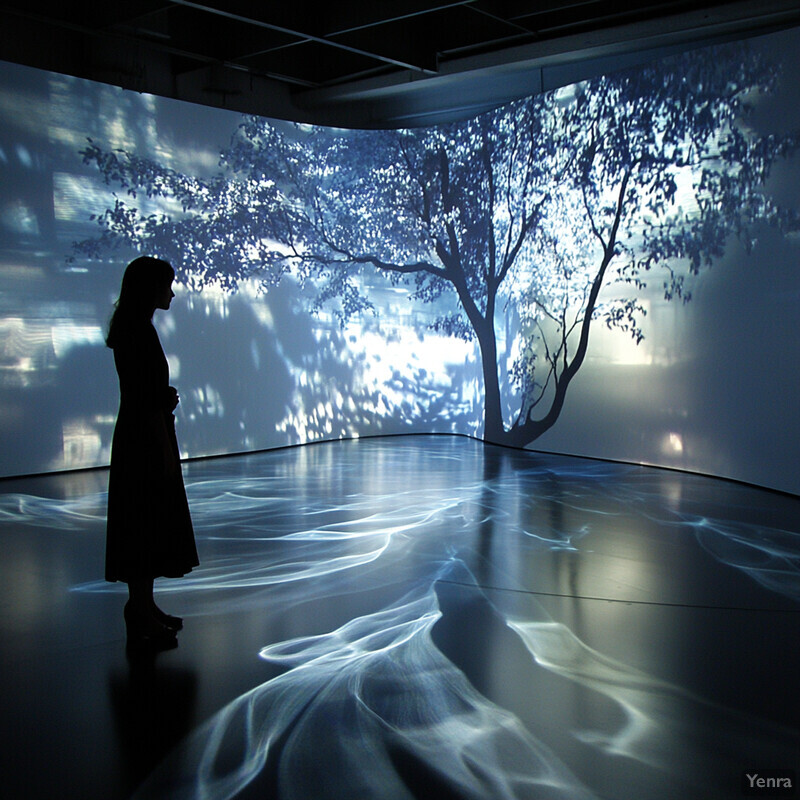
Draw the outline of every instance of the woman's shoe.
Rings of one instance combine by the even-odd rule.
[[[125,607],[124,614],[127,632],[128,645],[157,646],[169,645],[175,638],[175,630],[163,624],[152,616],[139,614],[128,603]]]
[[[168,614],[161,610],[161,609],[154,605],[153,608],[156,620],[166,627],[174,631],[182,630],[183,626],[183,622],[182,618]]]

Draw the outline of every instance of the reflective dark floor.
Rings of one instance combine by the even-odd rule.
[[[396,798],[539,798],[640,800],[741,797],[744,771],[800,768],[800,498],[669,471],[501,449],[465,438],[428,436],[338,442],[188,464],[185,473],[202,565],[190,577],[158,584],[161,607],[186,618],[177,648],[157,654],[126,655],[122,610],[126,587],[102,582],[106,472],[56,475],[0,482],[1,797],[8,798]]]

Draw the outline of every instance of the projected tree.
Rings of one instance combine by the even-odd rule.
[[[288,272],[316,288],[315,308],[330,307],[344,321],[371,308],[361,275],[374,269],[394,282],[410,284],[416,301],[428,304],[449,295],[458,299],[458,311],[438,318],[435,329],[478,343],[483,367],[485,437],[492,441],[517,445],[529,444],[557,421],[570,386],[585,359],[592,323],[600,322],[642,341],[640,293],[656,273],[668,300],[689,301],[688,279],[719,258],[732,234],[750,245],[753,225],[760,221],[785,225],[795,220],[772,201],[764,186],[774,162],[795,152],[796,138],[760,135],[748,125],[753,101],[775,88],[776,70],[742,47],[692,53],[645,69],[612,75],[513,104],[471,120],[433,129],[351,133],[275,123],[247,117],[222,158],[222,173],[212,181],[201,181],[123,152],[106,152],[92,142],[84,152],[85,162],[97,164],[106,181],[129,191],[99,218],[103,236],[75,246],[92,257],[117,241],[169,258],[190,286],[214,281],[228,287],[253,276],[273,286]],[[519,404],[513,418],[503,420],[496,326],[510,313],[519,324],[509,373]],[[175,213],[146,214],[136,205],[138,193],[175,205]]]

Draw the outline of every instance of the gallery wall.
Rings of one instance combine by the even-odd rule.
[[[170,259],[179,273],[172,310],[154,316],[180,397],[177,428],[184,456],[193,457],[360,436],[424,432],[461,433],[510,445],[688,469],[800,493],[794,464],[800,441],[796,413],[800,280],[795,215],[800,205],[800,163],[790,134],[800,129],[798,31],[784,32],[670,59],[515,103],[481,117],[424,130],[367,132],[318,129],[195,106],[10,64],[0,66],[0,476],[106,465],[118,399],[113,359],[102,341],[126,262],[141,251]]]

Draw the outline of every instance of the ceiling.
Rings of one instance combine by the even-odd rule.
[[[581,79],[605,70],[691,46],[800,24],[798,0],[765,0],[733,3],[725,0],[387,0],[256,2],[249,0],[129,0],[122,2],[54,2],[50,0],[0,0],[0,59],[102,81],[135,90],[270,116],[345,126],[376,127],[425,124],[471,115],[509,100]]]

